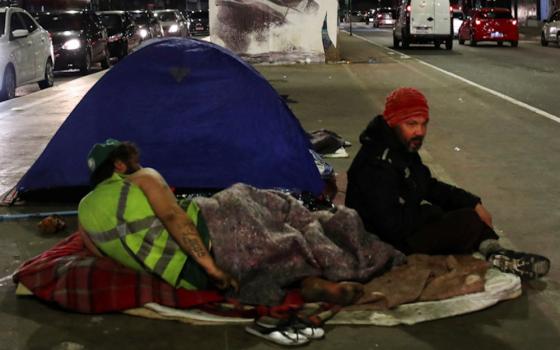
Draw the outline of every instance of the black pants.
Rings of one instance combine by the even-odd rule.
[[[442,218],[433,222],[426,224],[407,239],[405,247],[402,247],[405,254],[419,253],[436,255],[451,254],[469,254],[478,250],[480,243],[487,239],[497,239],[499,238],[492,228],[485,224],[474,210],[467,208],[448,212],[444,214]]]

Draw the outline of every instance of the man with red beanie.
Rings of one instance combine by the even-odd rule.
[[[462,189],[442,182],[432,177],[430,170],[423,163],[418,152],[426,135],[430,117],[428,103],[423,94],[414,88],[399,88],[387,95],[384,113],[374,118],[360,136],[362,146],[348,170],[348,184],[346,196],[346,206],[356,209],[367,229],[406,254],[418,253],[429,254],[466,254],[479,251],[495,266],[503,271],[513,273],[528,279],[538,278],[548,273],[551,261],[542,256],[503,249],[498,242],[498,235],[494,232],[490,213],[483,206],[480,198]]]

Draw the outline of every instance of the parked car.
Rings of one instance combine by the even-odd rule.
[[[125,57],[130,52],[139,45],[142,39],[141,38],[136,24],[125,11],[101,11],[97,13],[101,18],[104,25],[107,29],[108,39],[108,45],[110,56],[118,58],[119,60]]]
[[[131,10],[133,11],[128,11],[128,13],[136,24],[138,28],[138,33],[142,40],[163,37],[164,35],[163,28],[160,22],[156,16],[150,11],[146,10]]]
[[[189,34],[188,29],[188,25],[186,20],[179,10],[173,9],[164,9],[160,10],[154,10],[154,14],[162,24],[164,32],[164,36],[168,36],[187,37]]]
[[[209,12],[206,10],[202,10],[200,11],[192,11],[187,13],[187,17],[189,32],[193,35],[209,35]]]
[[[436,48],[445,43],[446,50],[451,50],[453,46],[453,32],[449,0],[404,0],[397,11],[397,21],[393,29],[393,47],[398,48],[401,42],[403,48],[408,48],[411,43],[433,43]]]
[[[377,10],[374,16],[373,17],[373,27],[377,28],[383,26],[392,26],[395,24],[396,20],[396,11],[393,9],[389,9],[383,8],[378,10]]]
[[[365,16],[365,21],[366,25],[373,24],[374,17],[377,10],[375,9],[371,9],[369,10],[368,10]]]
[[[454,37],[458,37],[459,29],[463,22],[464,16],[463,12],[459,11],[453,11],[452,14],[453,22],[452,20],[453,26],[453,33]]]
[[[110,67],[110,56],[108,48],[108,41],[107,30],[102,24],[101,20],[94,12],[88,11],[82,11],[66,10],[61,11],[38,13],[35,17],[43,27],[50,32],[53,42],[55,58],[55,70],[75,69],[79,69],[83,74],[87,74],[91,69],[93,64],[100,62],[103,69]]]
[[[54,78],[53,72],[54,54],[52,42],[48,34],[31,16],[26,10],[16,7],[0,7],[0,100],[6,100],[15,97],[15,91],[17,87],[37,82],[41,89],[53,86]]]
[[[467,39],[471,46],[476,46],[478,42],[485,41],[492,41],[501,46],[504,41],[509,41],[512,47],[517,47],[519,38],[518,24],[517,20],[513,18],[510,10],[505,8],[482,8],[478,9],[473,9],[470,16],[467,16],[459,30],[459,44],[463,44]]]
[[[560,10],[556,10],[558,11],[553,12],[549,18],[549,19],[545,20],[542,28],[541,37],[541,46],[548,46],[548,42],[556,42],[560,47]]]

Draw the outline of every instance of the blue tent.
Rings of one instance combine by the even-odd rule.
[[[310,143],[299,122],[279,95],[257,71],[227,50],[211,43],[187,39],[165,39],[150,43],[129,56],[110,70],[92,87],[58,130],[41,155],[15,187],[20,194],[36,190],[63,189],[88,185],[89,179],[86,157],[91,146],[108,138],[133,141],[140,146],[142,164],[159,170],[171,186],[179,188],[221,189],[240,181],[261,188],[281,188],[320,193],[323,185],[309,149]]]

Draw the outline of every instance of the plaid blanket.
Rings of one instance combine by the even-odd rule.
[[[183,289],[176,289],[156,276],[141,272],[137,272],[121,265],[108,258],[99,258],[92,255],[85,248],[80,233],[74,233],[50,249],[24,263],[18,268],[13,277],[14,283],[21,283],[33,292],[36,297],[48,302],[53,302],[65,309],[86,313],[99,313],[124,310],[131,308],[140,307],[146,303],[153,302],[163,305],[176,308],[187,308],[225,300],[223,296],[217,291],[191,291]]]
[[[151,302],[174,308],[198,308],[204,311],[225,316],[254,318],[260,316],[267,315],[277,318],[290,318],[296,314],[312,323],[320,324],[335,314],[340,308],[334,305],[323,303],[305,304],[298,290],[290,290],[281,304],[270,307],[262,305],[251,306],[241,304],[238,300],[226,298],[216,290],[200,291],[175,289],[157,276],[135,271],[119,264],[108,258],[100,258],[92,255],[85,247],[81,235],[76,232],[41,254],[23,263],[16,271],[13,276],[14,283],[20,283],[33,292],[34,296],[44,301],[56,304],[64,309],[85,313],[99,313],[120,311],[140,307]]]

